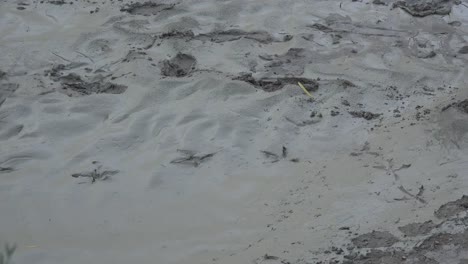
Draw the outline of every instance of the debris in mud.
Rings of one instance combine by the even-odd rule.
[[[120,94],[126,91],[128,87],[124,85],[115,84],[110,82],[104,82],[103,77],[99,75],[94,77],[93,80],[89,81],[89,82],[82,79],[80,75],[73,73],[67,74],[69,75],[58,77],[63,86],[63,89],[73,92],[71,95],[74,93],[81,95],[86,95],[103,93],[116,94]]]
[[[339,44],[341,39],[342,39],[342,36],[338,34],[331,34],[332,42],[333,45]]]
[[[433,223],[434,222],[430,220],[423,223],[411,223],[404,226],[398,227],[399,230],[407,236],[410,237],[425,235],[431,232],[437,225]]]
[[[334,32],[335,31],[331,28],[322,24],[318,23],[314,23],[314,24],[310,26],[308,26],[312,28],[323,32],[326,33]]]
[[[275,153],[268,151],[262,150],[261,153],[263,153],[265,157],[271,161],[271,163],[274,163],[280,161],[280,159],[286,159],[288,155],[288,149],[284,146],[282,146],[282,149],[281,156]],[[293,162],[299,162],[299,160],[298,158],[294,158],[289,161]]]
[[[312,55],[310,51],[302,48],[290,48],[284,55],[263,56],[260,58],[266,58],[271,62],[265,65],[265,66],[269,72],[273,72],[282,75],[287,75],[298,76],[304,74],[304,69],[307,64],[312,63]]]
[[[363,118],[367,120],[371,120],[377,118],[383,114],[378,114],[366,111],[350,111],[349,114],[356,118]]]
[[[52,1],[48,1],[47,3],[55,5],[63,5],[68,3],[63,0],[50,0]]]
[[[125,6],[120,9],[121,12],[126,12],[133,15],[140,15],[147,16],[156,15],[161,12],[167,10],[173,9],[175,5],[176,4],[172,4],[158,3],[149,1],[147,2],[140,3],[138,2],[130,4],[129,4]]]
[[[265,31],[255,31],[249,32],[237,29],[232,29],[224,31],[217,31],[198,35],[194,38],[203,41],[209,41],[213,42],[218,43],[233,41],[238,40],[243,38],[257,41],[263,44],[268,44],[274,42],[287,42],[293,38],[289,35],[285,35],[282,39],[278,39],[274,37],[269,33]]]
[[[456,215],[461,212],[466,211],[468,211],[468,197],[467,195],[463,195],[459,200],[449,202],[443,205],[437,210],[434,213],[435,217],[443,219],[444,218],[449,218]]]
[[[92,183],[96,182],[96,180],[104,181],[110,179],[110,177],[118,173],[120,171],[116,170],[107,170],[101,171],[101,166],[97,166],[99,167],[90,172],[76,173],[71,175],[72,177],[77,178],[82,177],[86,178],[90,178],[92,181]]]
[[[348,80],[342,79],[337,79],[338,82],[340,86],[344,88],[345,89],[351,87],[358,87],[355,84]]]
[[[161,62],[161,74],[165,76],[178,77],[182,77],[187,75],[191,73],[195,69],[196,61],[195,57],[191,55],[182,53],[178,53],[176,56],[169,60],[165,60]]]
[[[13,83],[0,83],[0,107],[6,99],[6,98],[12,94],[19,88],[19,84]]]
[[[11,167],[0,167],[0,173],[8,173],[13,171],[14,169]]]
[[[271,255],[265,254],[263,257],[264,260],[278,260],[279,258],[279,257]]]
[[[158,36],[160,39],[179,38],[187,38],[191,39],[195,36],[192,30],[185,31],[181,31],[173,30],[168,32],[162,34]]]
[[[6,78],[7,74],[7,73],[1,70],[0,71],[0,80],[4,78]]]
[[[457,27],[461,26],[461,22],[459,21],[454,21],[447,23],[452,26]]]
[[[170,163],[177,164],[188,164],[197,167],[202,163],[208,159],[214,156],[216,153],[211,153],[203,155],[198,156],[194,151],[188,150],[182,150],[178,149],[177,151],[183,154],[185,157],[178,158],[171,161]]]
[[[463,47],[459,49],[458,53],[461,54],[468,54],[468,46],[463,46]]]
[[[338,115],[341,113],[339,111],[331,110],[330,115],[333,117]]]
[[[320,115],[317,119],[301,121],[296,121],[288,117],[285,117],[286,120],[299,127],[302,127],[318,123],[319,122],[320,122],[322,117],[321,114]]]
[[[393,7],[398,7],[402,9],[408,13],[413,16],[420,17],[431,15],[447,15],[451,13],[452,6],[460,2],[457,0],[405,0],[403,1],[399,1],[394,4]]]
[[[373,2],[372,3],[376,5],[387,5],[384,1],[380,0],[373,0]]]
[[[372,232],[365,234],[359,235],[361,236],[356,237],[351,240],[356,247],[359,248],[370,248],[387,247],[391,246],[400,240],[390,233],[386,231],[372,231]]]
[[[265,91],[270,92],[276,91],[282,89],[286,85],[290,84],[291,85],[297,85],[298,82],[301,82],[308,91],[316,91],[319,87],[319,83],[315,80],[299,77],[293,77],[271,78],[263,78],[258,80],[253,77],[251,73],[244,73],[237,77],[233,78],[233,80],[238,80],[246,82],[251,84]]]
[[[396,86],[390,86],[386,88],[385,87],[386,95],[387,97],[392,100],[401,100],[405,97],[400,92]]]
[[[266,158],[271,160],[271,163],[274,163],[279,161],[279,156],[276,154],[272,152],[266,151],[261,151],[265,156]]]
[[[429,37],[420,36],[416,36],[416,37],[411,38],[409,42],[409,46],[411,53],[415,56],[419,58],[426,59],[435,57],[437,55],[435,51],[435,45],[429,38]]]

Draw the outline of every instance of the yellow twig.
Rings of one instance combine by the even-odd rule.
[[[313,98],[313,97],[305,87],[299,82],[298,83],[298,84],[307,95],[311,98]]]

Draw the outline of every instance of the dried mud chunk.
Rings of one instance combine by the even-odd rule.
[[[404,226],[398,228],[399,230],[407,236],[412,237],[420,235],[424,235],[429,233],[437,226],[431,221],[427,221],[423,223],[411,223]]]
[[[459,200],[449,202],[443,205],[437,210],[434,213],[435,216],[439,218],[449,218],[456,215],[461,212],[466,211],[468,210],[468,196],[463,194],[462,198],[458,199]]]
[[[363,118],[367,120],[371,120],[376,118],[380,116],[382,114],[378,114],[366,111],[350,111],[349,114],[350,114],[354,117],[359,118]]]
[[[372,231],[372,232],[365,234],[359,236],[352,239],[353,244],[357,247],[360,248],[372,248],[387,247],[391,246],[397,242],[400,241],[394,236],[388,232],[376,231]]]
[[[453,5],[459,3],[455,0],[406,0],[402,1],[399,1],[394,4],[394,7],[399,7],[408,13],[413,16],[420,17],[431,15],[446,15],[450,14]]]
[[[182,53],[178,53],[176,56],[169,60],[162,61],[161,66],[161,74],[165,76],[176,77],[182,77],[187,75],[192,72],[195,68],[196,62],[196,58],[191,55]]]
[[[159,3],[148,1],[149,2],[140,3],[136,2],[138,3],[129,4],[125,6],[120,9],[121,12],[126,12],[133,15],[140,15],[147,16],[156,15],[162,11],[167,10],[174,8],[175,4],[171,4]]]

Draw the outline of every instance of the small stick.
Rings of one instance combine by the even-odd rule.
[[[50,51],[52,54],[66,61],[71,63],[72,61],[69,60],[59,55],[54,52]]]

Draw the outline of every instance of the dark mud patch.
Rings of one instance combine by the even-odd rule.
[[[407,236],[412,237],[416,236],[429,234],[436,226],[432,221],[427,221],[423,223],[411,223],[407,225],[399,227],[398,229]]]
[[[463,46],[463,47],[459,49],[458,53],[461,54],[468,54],[468,46]]]
[[[434,215],[439,218],[443,219],[444,218],[449,218],[454,216],[461,212],[466,211],[468,211],[468,196],[463,194],[462,198],[458,199],[459,200],[449,202],[443,205],[438,209],[434,212]]]
[[[163,76],[176,77],[182,77],[187,75],[191,73],[195,69],[197,60],[191,55],[182,53],[178,53],[178,54],[169,60],[165,60],[161,62],[161,73]]]
[[[399,250],[392,251],[388,251],[378,250],[373,249],[369,253],[360,255],[358,254],[347,255],[342,263],[345,264],[408,264],[438,264],[438,262],[421,254],[415,253],[409,254]]]
[[[148,2],[139,3],[135,3],[129,4],[125,6],[120,9],[121,12],[126,12],[133,15],[138,15],[149,16],[156,15],[161,12],[167,10],[173,9],[175,6],[175,4],[169,4],[153,2],[148,1]]]
[[[318,90],[319,86],[318,82],[315,80],[306,78],[298,77],[293,77],[271,78],[267,78],[255,79],[251,73],[246,73],[232,79],[237,80],[243,81],[249,83],[258,88],[268,92],[273,92],[279,90],[283,88],[287,85],[298,85],[298,82],[301,82],[308,91],[311,92]]]
[[[0,80],[1,80],[7,77],[7,73],[1,70],[0,71]]]
[[[284,42],[288,41],[292,39],[292,35],[286,35],[280,39],[276,38],[269,33],[265,31],[255,31],[249,32],[237,29],[232,29],[225,31],[217,31],[204,34],[197,35],[195,38],[199,40],[206,41],[210,41],[216,43],[220,43],[238,40],[243,39],[250,39],[264,44],[268,44],[274,42]]]
[[[416,251],[426,251],[432,252],[438,250],[445,250],[448,246],[452,246],[461,249],[468,249],[468,230],[465,230],[464,232],[456,234],[446,233],[441,233],[433,235],[424,240],[420,245],[416,247]]]
[[[59,78],[61,83],[64,90],[70,92],[69,94],[70,96],[77,95],[85,95],[105,93],[112,94],[120,94],[126,91],[127,86],[103,81],[103,76],[97,76],[90,81],[83,80],[82,77],[74,73],[69,74]]]
[[[357,236],[351,239],[351,244],[344,245],[336,250],[335,246],[313,256],[321,260],[313,263],[370,264],[431,264],[452,263],[457,264],[466,263],[468,251],[468,217],[456,213],[462,211],[468,211],[468,196],[463,196],[461,199],[447,203],[433,213],[437,216],[443,215],[444,220],[441,223],[435,224],[431,221],[427,221],[423,223],[412,223],[398,228],[406,235],[402,237],[397,237],[388,232],[373,232]]]
[[[452,6],[459,3],[455,0],[405,0],[403,1],[399,1],[394,4],[394,7],[398,7],[402,9],[408,13],[413,16],[420,17],[431,15],[447,15],[451,13]]]
[[[391,246],[399,241],[399,239],[395,237],[395,236],[388,232],[378,231],[372,231],[372,232],[365,234],[363,234],[359,236],[352,239],[352,243],[358,248],[372,248],[387,247]]]
[[[366,111],[350,111],[349,114],[356,118],[363,118],[367,120],[371,120],[377,118],[383,114],[379,114]]]
[[[450,104],[442,108],[442,112],[447,110],[448,109],[452,107],[454,107],[463,112],[468,114],[468,99],[465,99],[465,100],[453,103]]]

